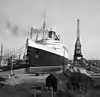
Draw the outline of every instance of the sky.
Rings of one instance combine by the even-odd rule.
[[[25,44],[27,36],[28,36],[28,32],[30,32],[31,27],[36,28],[41,28],[41,25],[42,27],[44,16],[43,18],[44,10],[46,11],[46,24],[48,28],[50,28],[60,34],[61,39],[66,46],[68,50],[68,53],[69,59],[73,58],[75,41],[76,41],[77,25],[77,19],[80,19],[80,34],[81,44],[82,48],[81,48],[83,56],[88,59],[100,59],[100,14],[100,0],[0,0],[0,44],[3,44],[4,46],[4,51],[5,53],[15,49],[15,50],[21,47]]]

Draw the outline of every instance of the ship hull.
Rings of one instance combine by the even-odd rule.
[[[61,65],[66,65],[68,61],[68,58],[67,58],[63,56],[61,56],[51,52],[43,50],[42,49],[29,46],[28,45],[27,51],[27,55],[30,66],[31,67],[48,67],[46,68],[53,67],[58,67],[56,68],[63,66]]]

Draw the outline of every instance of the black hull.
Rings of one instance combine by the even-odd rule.
[[[27,55],[30,66],[31,67],[35,67],[50,66],[59,66],[66,65],[68,61],[68,60],[69,59],[64,57],[50,52],[40,49],[28,46],[27,51]]]

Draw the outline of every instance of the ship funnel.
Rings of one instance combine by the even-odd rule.
[[[30,39],[32,39],[33,27],[31,28]]]
[[[28,47],[28,38],[26,41],[26,50]]]

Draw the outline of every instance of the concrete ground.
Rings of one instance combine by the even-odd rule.
[[[45,79],[48,75],[48,74],[37,76],[32,75],[34,74],[24,74],[24,71],[19,71],[21,70],[15,72],[18,72],[13,76],[11,76],[13,77],[8,79],[8,77],[7,79],[8,75],[11,73],[9,72],[0,73],[0,76],[4,77],[5,76],[7,78],[6,80],[5,82],[0,82],[0,97],[52,97],[52,92],[47,90],[45,86]],[[71,93],[73,92],[66,91],[66,94],[65,92],[61,92],[57,94],[56,92],[53,93],[53,97],[100,97],[100,84],[98,84],[98,85],[89,90],[88,91],[87,93],[75,92]],[[99,80],[98,82],[100,82]]]

